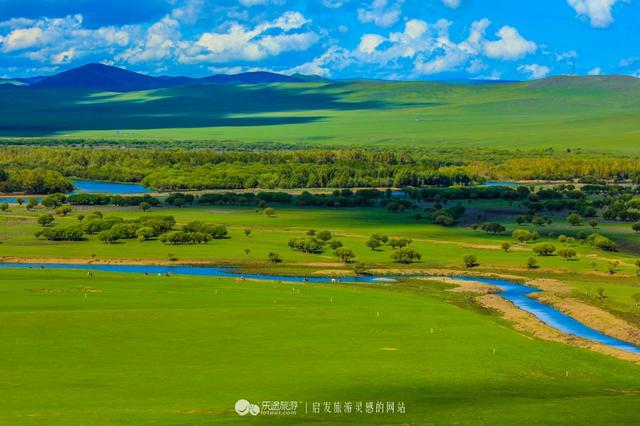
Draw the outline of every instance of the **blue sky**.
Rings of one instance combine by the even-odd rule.
[[[462,78],[523,80],[562,74],[620,74],[640,76],[640,0],[244,0],[64,0],[0,0],[0,76],[29,76],[54,73],[90,62],[102,62],[145,73],[202,76],[217,73],[233,73],[258,69],[289,73],[317,74],[333,78],[368,78],[436,80]]]

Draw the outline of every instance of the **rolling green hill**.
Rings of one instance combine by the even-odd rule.
[[[324,83],[285,83],[265,85],[194,85],[120,94],[58,89],[32,89],[0,85],[0,137],[42,137],[124,140],[234,140],[248,142],[267,141],[287,143],[311,143],[335,145],[468,146],[530,149],[547,147],[640,152],[640,79],[629,77],[557,77],[526,83],[474,85],[422,82],[383,82],[363,81]]]

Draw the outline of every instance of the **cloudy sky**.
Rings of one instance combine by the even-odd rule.
[[[335,78],[436,79],[466,78],[523,80],[561,74],[622,74],[640,76],[640,0],[254,0],[0,0],[0,76],[29,76],[53,73],[91,62],[102,62],[145,73],[200,76],[260,69],[289,73],[298,72]]]

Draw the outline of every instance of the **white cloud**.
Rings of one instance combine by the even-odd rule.
[[[631,56],[633,57],[629,57],[621,59],[619,63],[619,66],[624,68],[629,67],[640,61],[640,56]]]
[[[73,48],[61,52],[53,56],[51,62],[54,64],[58,65],[68,63],[72,61],[76,56],[76,52]]]
[[[380,45],[385,42],[385,38],[379,35],[375,34],[366,34],[361,37],[360,45],[357,48],[357,50],[366,54],[373,53],[377,48]]]
[[[240,0],[240,3],[245,6],[249,7],[257,5],[263,5],[268,3],[268,0]]]
[[[319,36],[313,31],[297,32],[291,32],[300,29],[311,22],[298,12],[287,12],[274,21],[260,23],[253,28],[249,28],[237,23],[232,24],[225,32],[211,32],[203,33],[194,43],[184,42],[179,43],[180,51],[178,61],[185,63],[196,63],[200,62],[223,63],[234,61],[258,61],[270,56],[275,56],[287,51],[304,51],[319,40]],[[280,33],[271,34],[275,31]]]
[[[472,58],[480,54],[482,50],[482,43],[486,29],[490,24],[489,19],[483,19],[478,21],[473,22],[467,39],[459,43],[455,43],[450,39],[448,31],[451,24],[449,21],[444,22],[440,21],[436,24],[439,28],[432,53],[437,52],[437,56],[432,56],[427,59],[419,56],[414,63],[414,70],[417,74],[428,75],[451,71],[458,69],[464,65]],[[472,69],[477,69],[481,62],[477,63],[471,65]]]
[[[32,28],[18,29],[13,30],[6,36],[2,40],[3,52],[9,52],[26,49],[40,44],[44,38],[42,29],[35,27]]]
[[[476,74],[487,69],[488,65],[484,63],[481,59],[473,59],[470,63],[466,70],[469,74]]]
[[[528,73],[531,79],[540,79],[545,77],[552,71],[549,67],[537,64],[529,64],[525,65],[520,65],[517,70],[523,73]]]
[[[330,77],[333,70],[345,67],[349,61],[347,58],[350,52],[336,46],[332,46],[325,52],[321,55],[308,62],[280,72],[287,74],[293,74],[298,73],[308,75],[316,75],[324,77]]]
[[[612,7],[618,3],[625,2],[627,0],[567,0],[567,2],[576,12],[580,16],[588,18],[592,27],[597,28],[605,28],[610,26],[614,21],[612,14]]]
[[[171,17],[175,19],[180,22],[183,22],[187,24],[195,24],[198,20],[201,15],[202,9],[204,5],[204,0],[187,0],[187,2],[181,7],[174,9],[171,13]]]
[[[381,27],[389,27],[395,24],[400,18],[402,12],[401,7],[404,1],[405,0],[396,0],[391,2],[388,0],[373,0],[370,6],[366,8],[362,8],[358,9],[358,18],[361,23],[372,23]]]
[[[399,75],[405,78],[412,78],[463,69],[475,75],[489,68],[482,60],[483,56],[495,59],[514,60],[534,51],[538,48],[535,43],[524,39],[513,27],[504,27],[498,32],[499,40],[488,41],[485,36],[487,29],[492,23],[486,18],[472,23],[466,39],[458,42],[451,39],[450,28],[454,23],[445,19],[441,19],[434,23],[414,19],[406,21],[402,32],[392,32],[387,35],[375,34],[367,34],[361,37],[358,47],[340,58],[343,62],[363,66],[374,64],[379,69],[384,71],[378,74],[384,76]],[[413,63],[413,74],[406,74],[406,67]]]
[[[596,67],[588,71],[588,75],[593,76],[597,76],[602,75],[603,72],[601,67]]]
[[[180,25],[178,21],[166,15],[164,18],[157,22],[148,29],[143,39],[137,44],[118,55],[117,59],[128,62],[133,64],[142,62],[162,60],[173,55],[176,45],[176,40],[179,40],[180,34],[179,29]]]
[[[529,54],[533,53],[537,50],[537,46],[535,42],[526,40],[519,33],[515,28],[508,26],[503,26],[496,34],[500,40],[492,41],[488,41],[484,43],[484,52],[486,56],[496,59],[511,60],[517,60]]]
[[[341,7],[345,4],[346,1],[340,0],[322,0],[322,4],[326,7],[332,9],[337,9]]]
[[[450,49],[445,51],[444,55],[436,57],[426,62],[418,61],[416,62],[414,70],[419,74],[424,74],[428,75],[440,73],[453,70],[466,63],[468,59],[468,55],[463,51],[456,49]]]
[[[427,31],[428,27],[427,23],[421,20],[413,19],[406,22],[405,28],[405,33],[409,38],[414,39],[420,37]]]
[[[450,8],[455,9],[459,7],[461,3],[461,0],[442,0],[442,2],[445,6]]]
[[[17,52],[21,56],[35,61],[56,64],[68,63],[88,52],[96,53],[103,52],[112,56],[114,48],[128,46],[135,28],[131,26],[115,27],[111,26],[92,29],[83,28],[83,15],[71,15],[61,18],[44,18],[36,20],[20,19],[14,19],[0,23],[0,28],[8,28],[8,32],[5,36],[0,35],[0,52]]]

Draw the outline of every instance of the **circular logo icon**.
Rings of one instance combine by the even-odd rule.
[[[260,408],[257,404],[252,404],[247,400],[241,399],[236,402],[234,409],[239,416],[244,416],[250,413],[251,415],[256,416],[260,414]]]
[[[250,411],[253,416],[257,416],[260,412],[260,408],[258,405],[254,404],[252,404],[250,408]]]
[[[250,402],[244,399],[243,399],[236,401],[235,407],[235,411],[236,411],[238,415],[243,416],[247,415],[250,411],[252,407],[251,406]]]

